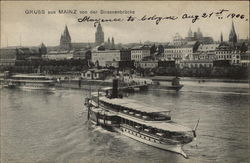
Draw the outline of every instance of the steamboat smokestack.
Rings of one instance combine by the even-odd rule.
[[[118,98],[118,79],[113,79],[113,83],[112,94],[112,98]]]

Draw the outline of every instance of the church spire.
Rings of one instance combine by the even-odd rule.
[[[188,35],[188,37],[192,37],[193,36],[191,28],[189,28]]]
[[[64,36],[69,40],[71,40],[71,35],[70,37],[69,31],[67,25],[65,25]]]
[[[236,43],[237,41],[237,36],[234,25],[234,23],[232,20],[231,32],[230,30],[229,38],[229,42]]]
[[[64,50],[71,50],[71,37],[69,33],[69,31],[67,25],[65,25],[65,27],[64,31],[61,35],[60,42],[60,48]]]
[[[114,38],[112,37],[111,44],[113,50],[115,47]]]
[[[220,40],[222,43],[223,41],[223,35],[221,31]]]

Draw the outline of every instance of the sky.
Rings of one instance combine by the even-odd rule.
[[[126,43],[151,41],[158,42],[167,42],[172,41],[174,35],[178,33],[185,38],[190,27],[195,32],[199,27],[204,36],[208,36],[213,37],[215,41],[219,41],[221,32],[223,33],[224,40],[228,40],[228,36],[231,28],[232,21],[234,22],[236,31],[239,37],[245,39],[249,36],[249,2],[245,1],[203,2],[181,1],[177,2],[169,1],[157,1],[153,2],[147,1],[123,1],[117,2],[113,1],[105,2],[95,1],[93,2],[87,1],[24,1],[20,2],[16,1],[1,1],[1,47],[12,46],[39,46],[42,42],[47,46],[54,46],[59,45],[60,37],[67,23],[67,25],[71,36],[72,42],[94,42],[96,30],[92,22],[78,22],[78,18],[82,18],[85,16],[89,16],[93,18],[120,18],[127,20],[127,16],[133,16],[139,18],[143,17],[144,15],[151,16],[155,15],[160,16],[177,16],[178,20],[161,20],[158,25],[153,21],[138,21],[130,22],[126,21],[118,22],[103,22],[102,25],[105,36],[105,41],[110,37],[114,37],[116,43]],[[226,9],[230,11],[223,12],[223,19],[219,19],[214,13],[210,18],[201,18],[192,24],[192,19],[182,19],[183,14],[187,13],[189,16],[194,15],[200,15],[205,12],[206,13],[216,12],[222,9]],[[135,12],[135,14],[100,14],[99,10],[130,10]],[[59,14],[57,10],[77,10],[77,14]],[[230,13],[245,15],[244,18],[225,18]],[[31,14],[30,11],[44,10],[46,14]],[[47,11],[56,11],[56,14],[48,14]],[[90,14],[91,10],[99,12],[96,14]],[[87,11],[87,14],[80,14],[79,11]]]

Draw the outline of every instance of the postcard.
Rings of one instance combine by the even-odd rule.
[[[144,163],[249,162],[249,80],[250,50],[249,33],[249,1],[243,1],[55,1],[1,1],[0,86],[1,132],[1,163],[116,163]]]

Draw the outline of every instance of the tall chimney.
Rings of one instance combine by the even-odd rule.
[[[113,83],[112,94],[112,98],[118,98],[118,79],[113,79]]]

